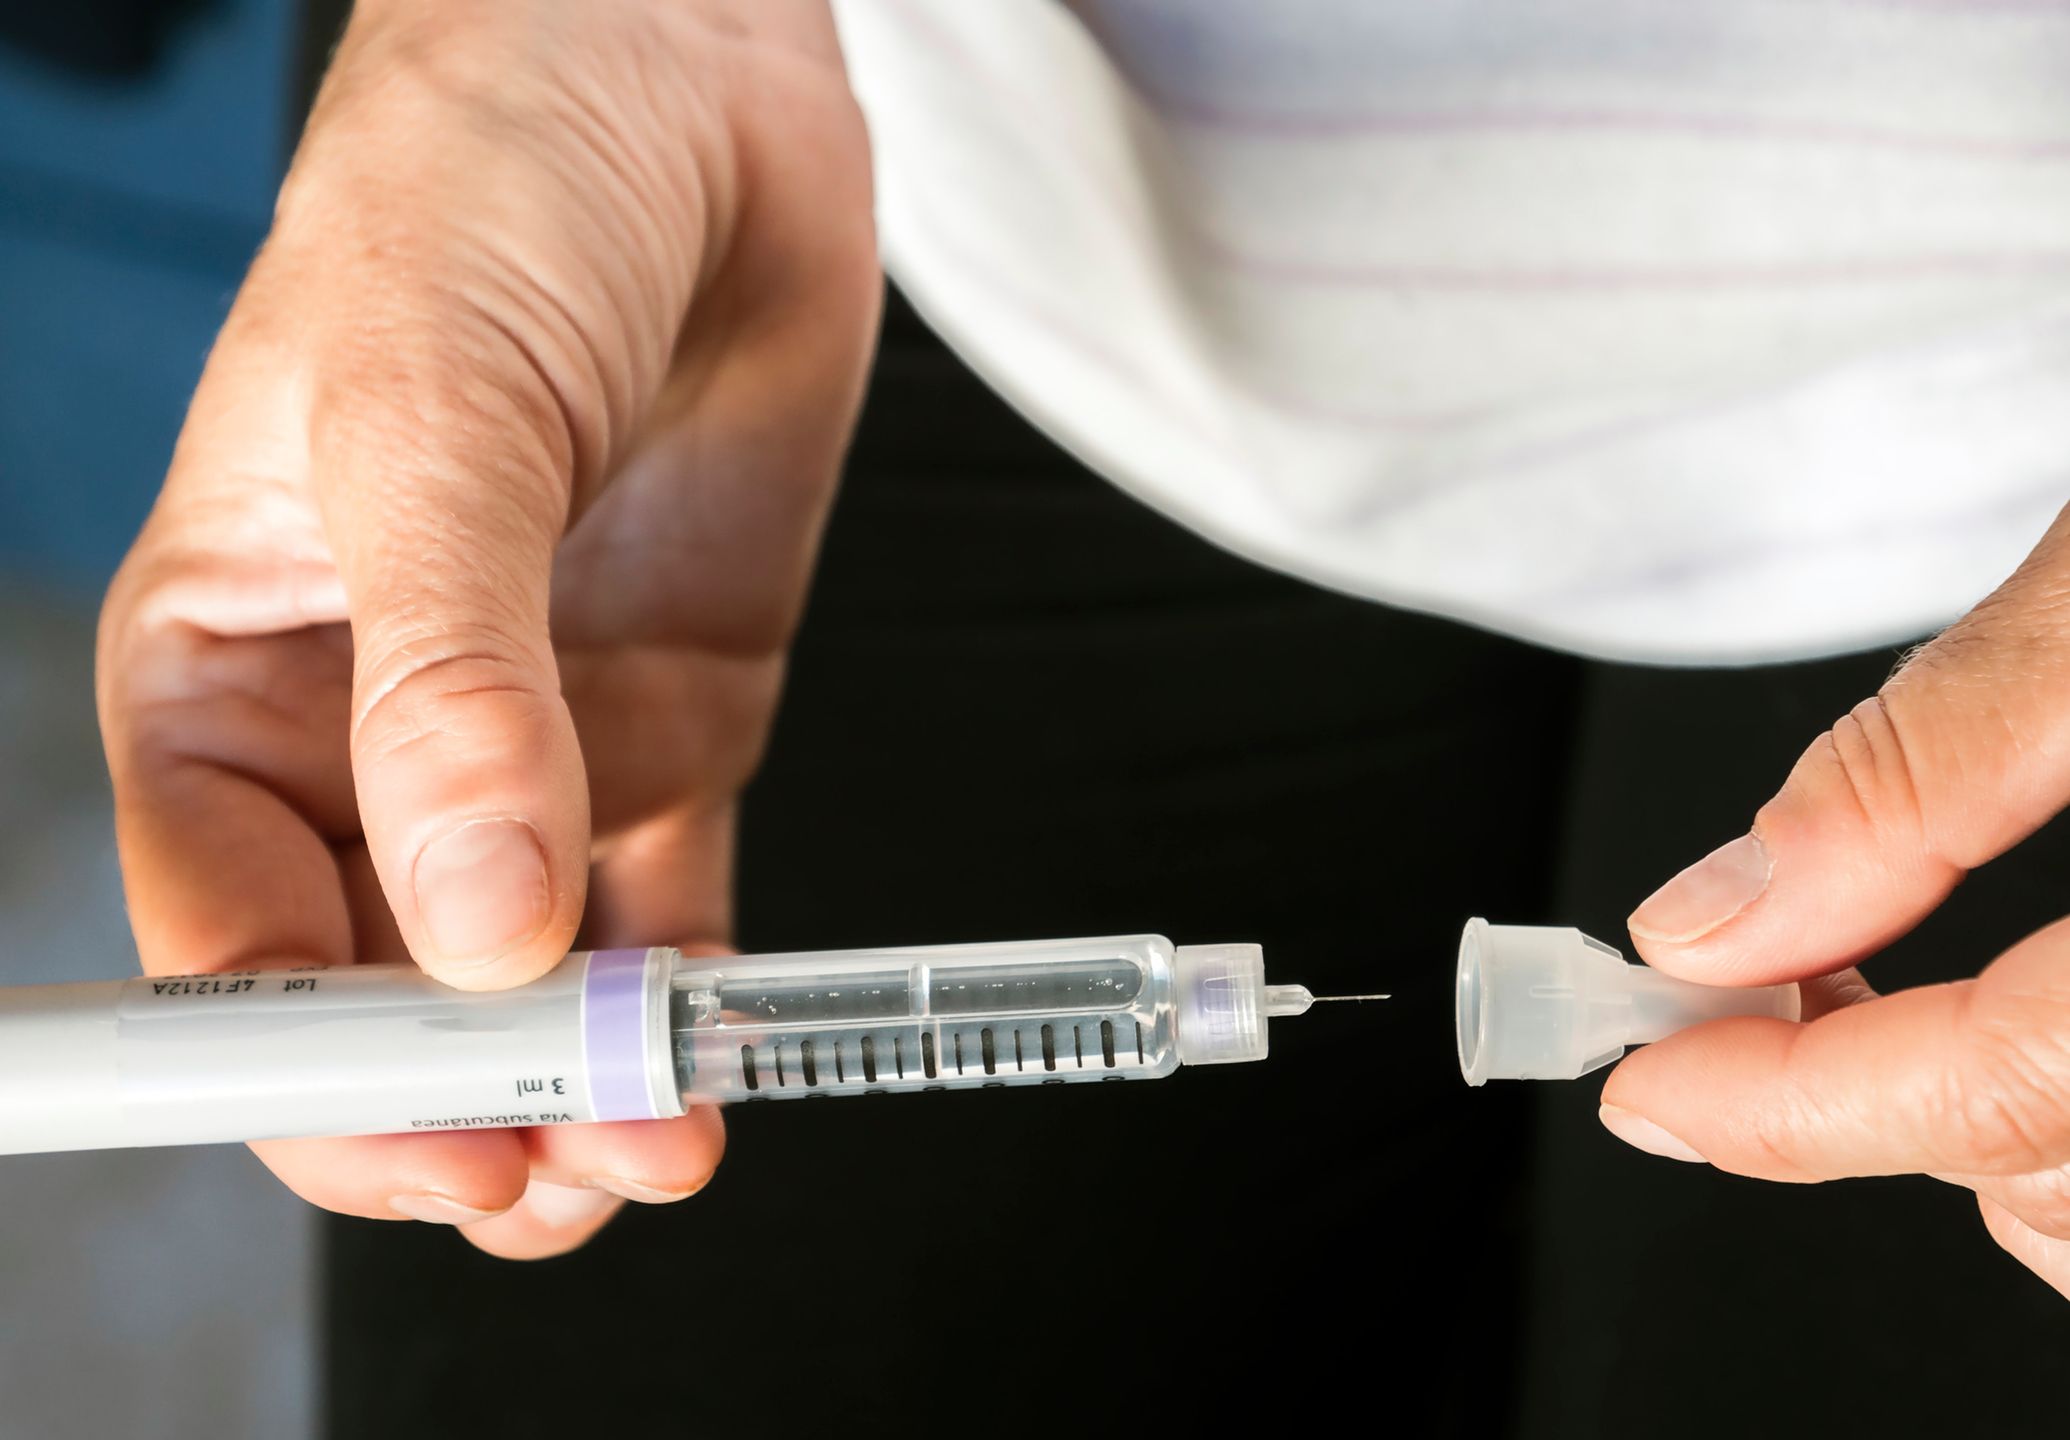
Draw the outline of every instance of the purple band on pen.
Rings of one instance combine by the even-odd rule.
[[[584,1055],[592,1113],[597,1121],[662,1118],[663,1112],[656,1107],[646,1057],[652,1029],[649,1002],[647,949],[594,951],[588,958],[583,987],[582,1016]]]

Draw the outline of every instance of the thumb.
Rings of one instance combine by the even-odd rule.
[[[1913,654],[1876,696],[1855,707],[1802,755],[1777,795],[1756,814],[1750,831],[1677,875],[1633,912],[1628,925],[1639,952],[1662,970],[1711,983],[1764,984],[1837,970],[1890,943],[1931,911],[1967,873],[2036,830],[2070,797],[2070,513],[2065,511],[2013,577],[1954,626]]]
[[[574,448],[554,393],[504,327],[454,305],[384,333],[378,374],[338,364],[313,387],[311,481],[344,586],[355,649],[350,760],[369,855],[405,942],[427,972],[464,989],[500,988],[537,977],[567,952],[582,911],[589,858],[588,786],[571,716],[563,699],[548,624],[549,570],[569,512]]]
[[[343,590],[355,648],[350,740],[356,798],[369,855],[406,945],[427,971],[459,987],[493,989],[536,977],[566,953],[582,911],[589,863],[588,785],[548,634],[549,571],[573,510],[603,486],[617,442],[630,432],[660,380],[701,268],[712,133],[683,124],[678,104],[703,105],[704,89],[623,84],[655,28],[553,7],[461,7],[429,24],[418,6],[356,9],[280,198],[274,227],[239,304],[266,354],[281,353],[304,429],[284,450],[301,460]]]

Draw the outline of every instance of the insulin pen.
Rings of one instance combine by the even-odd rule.
[[[504,992],[455,991],[409,965],[351,966],[0,989],[0,1154],[666,1118],[702,1103],[1161,1078],[1184,1066],[1265,1059],[1270,1018],[1300,1016],[1321,998],[1299,985],[1268,985],[1256,944],[1174,945],[1159,935],[1035,942],[697,958],[666,948],[574,952],[542,979]],[[1461,937],[1454,990],[1459,1063],[1464,1079],[1575,1079],[1682,1027],[1732,1015],[1797,1020],[1798,987],[1726,988],[1693,984],[1623,960],[1618,951],[1571,928],[1496,926],[1474,919]]]
[[[1176,946],[1159,936],[703,958],[664,948],[574,952],[539,981],[501,992],[456,991],[409,965],[353,966],[0,989],[0,1154],[666,1118],[699,1103],[1159,1078],[1182,1066],[1265,1059],[1269,1018],[1303,1014],[1317,998],[1299,985],[1267,985],[1258,945]]]

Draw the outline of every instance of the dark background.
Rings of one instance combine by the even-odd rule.
[[[767,771],[750,797],[743,848],[742,943],[765,948],[1141,930],[1266,941],[1274,974],[1325,989],[1395,988],[1388,1007],[1337,1007],[1275,1028],[1273,1060],[1138,1086],[954,1094],[870,1107],[765,1106],[734,1111],[721,1179],[688,1206],[629,1214],[580,1257],[523,1267],[485,1260],[431,1226],[328,1226],[328,1400],[333,1434],[541,1433],[643,1423],[667,1434],[812,1424],[870,1433],[891,1423],[1111,1429],[1269,1413],[1320,1427],[1352,1410],[1410,1434],[2060,1434],[2070,1307],[1990,1245],[1967,1194],[1920,1179],[1773,1187],[1628,1151],[1595,1123],[1596,1083],[1464,1090],[1450,1056],[1448,952],[1463,917],[1573,923],[1614,942],[1630,907],[1676,867],[1739,831],[1806,741],[1884,678],[1890,653],[1760,671],[1688,672],[1591,665],[1336,597],[1234,561],[1133,505],[1037,441],[897,311]],[[248,1],[29,8],[0,2],[0,564],[61,604],[88,605],[147,505],[208,339],[254,245],[337,9]],[[1974,879],[1868,973],[1885,988],[1961,974],[2068,909],[2061,823]]]
[[[471,1254],[427,1226],[331,1225],[330,1368],[335,1435],[438,1434],[483,1412],[519,1434],[549,1434],[595,1407],[595,1376],[635,1377],[619,1326],[681,1323],[691,1373],[727,1377],[685,1414],[674,1397],[619,1391],[612,1416],[674,1433],[722,1433],[767,1417],[878,1429],[905,1413],[987,1414],[1016,1433],[1062,1412],[1208,1428],[1253,1406],[1311,1424],[1368,1405],[1411,1435],[2051,1434],[2059,1430],[2070,1305],[1991,1246],[1967,1194],[1921,1178],[1782,1188],[1629,1151],[1595,1122],[1597,1082],[1465,1089],[1451,1048],[1449,960],[1465,915],[1572,923],[1621,940],[1623,913],[1674,867],[1742,829],[1808,739],[1882,680],[1893,654],[1732,673],[1591,665],[1330,594],[1227,557],[1141,508],[1037,438],[943,351],[896,300],[769,761],[749,797],[741,865],[741,941],[748,949],[1152,929],[1266,941],[1272,971],[1326,989],[1393,989],[1386,1007],[1344,1007],[1276,1025],[1268,1063],[1188,1072],[1157,1086],[947,1094],[905,1105],[736,1107],[727,1166],[690,1213],[632,1213],[577,1258],[520,1268]],[[1968,884],[1929,925],[1870,968],[1886,987],[1967,973],[2016,937],[2060,915],[2061,825]],[[555,1342],[570,1378],[538,1377],[502,1405],[467,1382],[504,1351],[480,1316],[610,1316]]]
[[[895,301],[768,759],[744,806],[738,942],[748,950],[1146,931],[1266,942],[1272,970],[1328,993],[1394,989],[1386,1006],[1337,1006],[1275,1027],[1270,1063],[1194,1070],[1159,1084],[952,1092],[908,1103],[734,1106],[722,1178],[681,1212],[633,1214],[578,1260],[522,1267],[484,1259],[420,1228],[338,1222],[329,1227],[332,1404],[339,1435],[439,1434],[476,1420],[546,1435],[593,1409],[597,1374],[631,1375],[621,1330],[681,1325],[685,1355],[726,1380],[686,1415],[671,1394],[620,1390],[609,1407],[618,1422],[713,1434],[764,1422],[776,1393],[789,1423],[879,1425],[909,1404],[943,1417],[996,1411],[1011,1431],[1073,1413],[1207,1429],[1253,1398],[1250,1371],[1296,1362],[1308,1405],[1331,1408],[1366,1396],[1376,1343],[1413,1379],[1395,1403],[1415,1431],[1475,1433],[1510,1401],[1509,1382],[1482,1389],[1484,1365],[1509,1376],[1521,1297],[1525,1100],[1521,1087],[1471,1093],[1459,1082],[1451,1035],[1449,953],[1469,907],[1546,915],[1575,664],[1500,640],[1333,595],[1223,555],[1126,498],[1025,427]],[[504,1402],[450,1379],[494,1364],[502,1341],[479,1316],[609,1316],[556,1341],[566,1372],[536,1379]],[[1492,1308],[1475,1347],[1450,1333]]]
[[[1889,1435],[2041,1436],[2062,1433],[2070,1368],[2070,1304],[1990,1245],[1969,1193],[1918,1177],[1859,1180],[1813,1187],[1770,1185],[1646,1155],[1606,1141],[1594,1116],[1598,1086],[1537,1086],[1530,1332],[1521,1384],[1526,1434]],[[1898,656],[1877,654],[1754,671],[1684,671],[1588,666],[1559,883],[1561,917],[1599,936],[1622,938],[1622,916],[1673,868],[1740,832],[1809,740],[1881,683]],[[1971,975],[2012,942],[2069,912],[2070,830],[2060,818],[2012,854],[1974,875],[1919,929],[1862,968],[1884,990]]]

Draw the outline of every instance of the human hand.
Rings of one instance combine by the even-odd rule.
[[[1971,870],[2019,842],[2070,803],[2070,512],[2064,513],[2018,572],[1962,620],[1914,654],[1890,682],[1811,745],[1746,835],[1681,874],[1634,912],[1629,925],[1640,953],[1663,971],[1714,984],[1804,981],[1806,1024],[1738,1018],[1699,1026],[1634,1053],[1612,1075],[1603,1094],[1605,1125],[1641,1149],[1787,1182],[1920,1171],[1973,1190],[1994,1240],[2070,1297],[2070,920],[2052,925],[1996,958],[1974,979],[1877,996],[1850,966],[1911,929]]]
[[[823,5],[800,3],[363,3],[345,36],[283,190],[272,229],[207,363],[161,495],[104,606],[97,679],[127,896],[143,965],[152,974],[405,959],[462,989],[502,988],[538,977],[576,943],[724,945],[734,801],[759,756],[835,473],[858,405],[879,300],[865,139]],[[529,1258],[582,1244],[622,1201],[677,1199],[705,1183],[723,1144],[715,1112],[662,1122],[264,1142],[254,1150],[299,1195],[343,1214],[456,1222],[486,1251]]]

